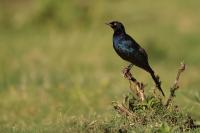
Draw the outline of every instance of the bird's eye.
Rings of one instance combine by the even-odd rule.
[[[114,23],[114,27],[115,26],[118,24]]]

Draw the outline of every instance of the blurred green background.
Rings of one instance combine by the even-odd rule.
[[[62,125],[67,118],[76,117],[91,117],[96,114],[104,119],[108,119],[113,114],[111,103],[114,100],[120,100],[128,92],[129,83],[121,76],[121,70],[128,64],[117,56],[112,47],[112,37],[113,31],[103,23],[113,20],[118,20],[124,23],[126,30],[141,46],[145,48],[149,55],[150,63],[154,69],[160,76],[165,93],[169,93],[169,89],[173,82],[178,68],[181,61],[185,61],[187,65],[187,69],[181,78],[180,89],[177,93],[176,103],[182,108],[188,112],[190,112],[195,119],[200,120],[200,60],[199,62],[200,54],[200,16],[200,1],[194,0],[172,0],[164,1],[156,0],[152,1],[148,0],[128,0],[126,1],[118,0],[14,0],[0,0],[0,108],[0,128],[5,130],[10,127],[19,129],[41,127],[57,123]],[[138,68],[134,68],[134,73],[137,78],[147,84],[146,93],[150,93],[153,86],[153,82],[150,76]]]

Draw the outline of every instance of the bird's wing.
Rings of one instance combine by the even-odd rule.
[[[143,57],[144,55],[144,59],[145,57],[147,61],[148,60],[148,56],[146,52],[143,48],[140,47],[139,50],[142,55]]]
[[[145,50],[130,36],[128,34],[126,37],[126,43],[130,49],[133,49],[138,52],[138,56],[143,56],[143,58],[148,59],[148,56]]]
[[[148,65],[148,56],[146,52],[133,38],[128,35],[127,34],[126,39],[127,43],[126,43],[130,49],[134,49],[134,53],[133,51],[130,55],[130,57],[133,63],[134,61],[135,65],[139,66],[144,68],[145,67]]]
[[[125,37],[126,43],[128,46],[129,47],[134,49],[137,50],[141,47],[140,46],[132,37],[127,34],[126,35]]]

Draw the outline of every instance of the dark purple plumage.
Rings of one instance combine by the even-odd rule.
[[[158,88],[162,93],[163,97],[164,96],[164,92],[162,91],[161,86],[159,79],[155,76],[154,72],[150,66],[148,62],[148,56],[146,52],[132,37],[127,34],[126,35],[125,29],[122,23],[121,23],[117,21],[114,21],[107,24],[108,25],[114,30],[113,39],[113,46],[118,55],[123,59],[129,62],[134,65],[139,67],[150,73],[155,83]]]

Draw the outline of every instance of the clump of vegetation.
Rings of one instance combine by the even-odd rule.
[[[171,104],[168,106],[165,105],[161,99],[156,98],[153,96],[149,96],[142,102],[134,97],[130,92],[129,94],[125,96],[124,102],[122,103],[113,102],[113,105],[116,111],[121,115],[118,116],[122,118],[120,119],[126,119],[126,122],[121,124],[120,126],[129,130],[141,129],[140,130],[144,129],[145,126],[147,130],[149,128],[154,131],[162,131],[160,130],[169,131],[186,131],[200,127],[197,125],[195,125],[194,121],[189,115],[182,112],[180,108],[176,105],[175,104]]]
[[[173,103],[173,98],[175,97],[175,93],[179,86],[178,84],[181,73],[185,70],[185,64],[181,62],[181,66],[178,72],[175,81],[170,90],[170,95],[168,98],[166,102],[159,96],[155,93],[154,92],[153,96],[149,96],[145,97],[144,92],[144,85],[136,80],[132,75],[130,72],[127,77],[127,74],[125,78],[129,79],[132,92],[135,90],[136,93],[129,93],[129,94],[125,96],[124,101],[121,103],[117,102],[113,102],[113,106],[114,108],[119,114],[120,119],[125,119],[125,122],[120,121],[119,128],[119,132],[123,133],[128,131],[129,130],[135,130],[143,131],[143,129],[148,130],[148,129],[152,131],[164,131],[171,132],[178,131],[180,132],[192,130],[200,127],[200,126],[195,124],[193,119],[191,118],[189,114],[184,113],[178,106]],[[136,86],[132,87],[132,83],[136,84],[134,85]],[[133,79],[135,80],[130,80]]]

